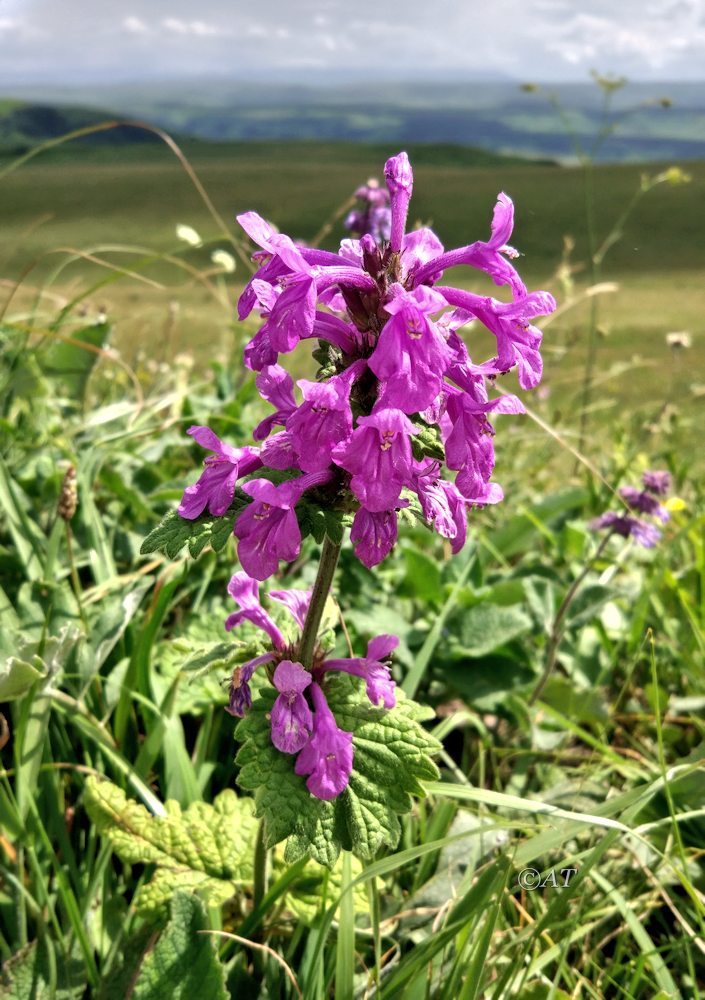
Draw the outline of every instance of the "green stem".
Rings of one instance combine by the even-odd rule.
[[[588,573],[604,551],[613,532],[608,531],[600,543],[594,555],[573,582],[567,592],[556,614],[547,646],[546,663],[544,670],[540,678],[528,699],[527,704],[531,706],[538,700],[554,669],[559,645],[563,635],[563,620],[576,595],[578,590]]]
[[[268,853],[265,842],[265,822],[263,818],[259,824],[255,842],[254,857],[253,909],[257,909],[265,895],[267,882],[267,869]]]
[[[311,669],[314,649],[322,616],[329,593],[342,545],[333,543],[326,535],[323,542],[318,572],[312,593],[299,647],[299,660],[306,669]]]

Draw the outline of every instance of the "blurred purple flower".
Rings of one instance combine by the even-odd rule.
[[[642,477],[642,481],[645,489],[658,496],[664,496],[670,491],[672,483],[672,478],[668,471],[661,470],[645,471]]]

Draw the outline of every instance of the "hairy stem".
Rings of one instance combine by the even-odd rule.
[[[342,545],[333,543],[326,535],[323,542],[318,572],[312,593],[299,647],[299,660],[306,669],[311,669],[315,644],[326,601],[328,596]]]

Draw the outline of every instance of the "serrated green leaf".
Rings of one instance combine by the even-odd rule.
[[[200,802],[194,803],[183,812],[176,802],[166,802],[167,816],[153,816],[140,804],[127,798],[122,790],[110,782],[89,778],[86,784],[85,803],[88,814],[100,834],[106,837],[117,854],[127,863],[157,864],[157,870],[151,882],[140,888],[134,899],[136,910],[154,915],[162,911],[176,888],[197,892],[210,905],[217,905],[232,897],[253,879],[252,862],[257,825],[250,800],[238,798],[232,790],[225,790],[217,796],[212,805]]]
[[[278,752],[272,743],[269,716],[277,692],[271,688],[263,689],[245,718],[237,725],[236,738],[243,744],[235,761],[241,768],[237,783],[255,794],[256,814],[264,818],[268,846],[288,838],[285,856],[290,863],[307,854],[330,869],[336,863],[341,849],[352,850],[361,858],[372,858],[383,845],[395,848],[401,835],[398,816],[411,810],[413,795],[424,795],[422,780],[435,780],[439,772],[430,758],[441,746],[418,722],[434,713],[415,704],[398,691],[396,708],[388,711],[370,705],[361,680],[342,673],[329,678],[326,691],[329,704],[341,728],[353,733],[354,760],[348,788],[333,801],[318,800],[308,792],[304,778],[294,773],[294,757]]]
[[[219,518],[207,514],[193,520],[184,519],[174,510],[168,512],[162,520],[144,539],[140,552],[144,554],[160,551],[165,553],[169,558],[175,559],[186,544],[191,556],[196,559],[208,544],[217,552],[224,547],[232,533],[237,516],[251,500],[246,494],[238,492],[227,512]]]
[[[225,982],[225,969],[218,960],[215,937],[206,933],[208,926],[203,905],[198,898],[180,891],[172,898],[169,922],[153,949],[146,956],[132,994],[135,1000],[163,1000],[166,996],[173,1000],[192,1000],[196,997],[206,997],[210,1000],[228,1000]]]

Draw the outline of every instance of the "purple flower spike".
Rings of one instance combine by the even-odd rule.
[[[647,471],[643,473],[642,480],[645,489],[657,496],[665,496],[671,488],[671,476],[669,472],[664,470],[655,470],[653,471]]]
[[[244,621],[248,621],[265,632],[270,637],[275,648],[281,651],[284,647],[285,642],[283,635],[261,604],[259,594],[259,584],[257,580],[250,577],[247,573],[240,571],[232,576],[227,588],[230,595],[236,602],[240,606],[241,610],[230,615],[225,622],[225,630],[230,631]]]
[[[325,800],[332,800],[342,793],[348,784],[353,762],[352,734],[338,728],[335,718],[328,705],[324,693],[318,684],[314,682],[309,686],[315,710],[313,717],[313,731],[310,739],[300,752],[295,765],[295,772],[299,775],[308,775],[307,788],[315,797]]]
[[[186,489],[178,509],[179,515],[186,519],[196,519],[207,508],[212,515],[219,516],[226,512],[233,499],[237,479],[246,475],[262,466],[258,449],[252,447],[234,448],[220,440],[210,428],[194,424],[187,432],[204,448],[214,452],[204,460],[205,469],[197,483]]]
[[[399,409],[408,414],[419,412],[431,404],[441,390],[442,378],[454,359],[454,353],[436,326],[429,318],[429,314],[445,308],[447,304],[443,296],[425,286],[408,293],[401,284],[393,284],[390,290],[391,300],[385,303],[384,308],[391,317],[383,327],[376,347],[369,360],[370,369],[384,382],[382,398],[385,405]]]
[[[303,694],[304,690],[311,684],[311,674],[299,663],[284,659],[276,668],[273,678],[274,685],[280,693],[273,705],[271,714],[272,734],[272,742],[277,749],[288,754],[298,753],[308,741],[313,728],[313,715]]]
[[[368,643],[367,657],[328,660],[324,665],[326,670],[340,670],[366,680],[366,691],[371,703],[377,707],[381,704],[388,710],[396,705],[395,684],[391,677],[389,666],[384,662],[398,645],[399,639],[392,635],[382,635],[374,638]]]
[[[348,443],[337,447],[333,453],[334,461],[353,475],[349,485],[364,507],[373,512],[387,511],[396,506],[400,496],[401,489],[410,483],[412,471],[412,459],[410,435],[418,433],[418,428],[414,426],[405,414],[397,409],[383,408],[366,417],[359,417],[357,427]]]
[[[351,527],[350,538],[357,557],[369,570],[380,563],[389,553],[396,543],[398,534],[396,509],[378,512],[372,512],[362,507],[356,513]]]
[[[413,188],[413,172],[406,152],[402,152],[397,155],[388,159],[385,165],[385,179],[391,198],[391,224],[390,247],[395,252],[399,252],[402,248],[402,241],[404,236],[409,205]]]
[[[252,696],[249,682],[256,668],[274,659],[274,653],[266,653],[235,669],[232,676],[230,688],[229,705],[225,708],[228,713],[241,719],[252,705]]]

